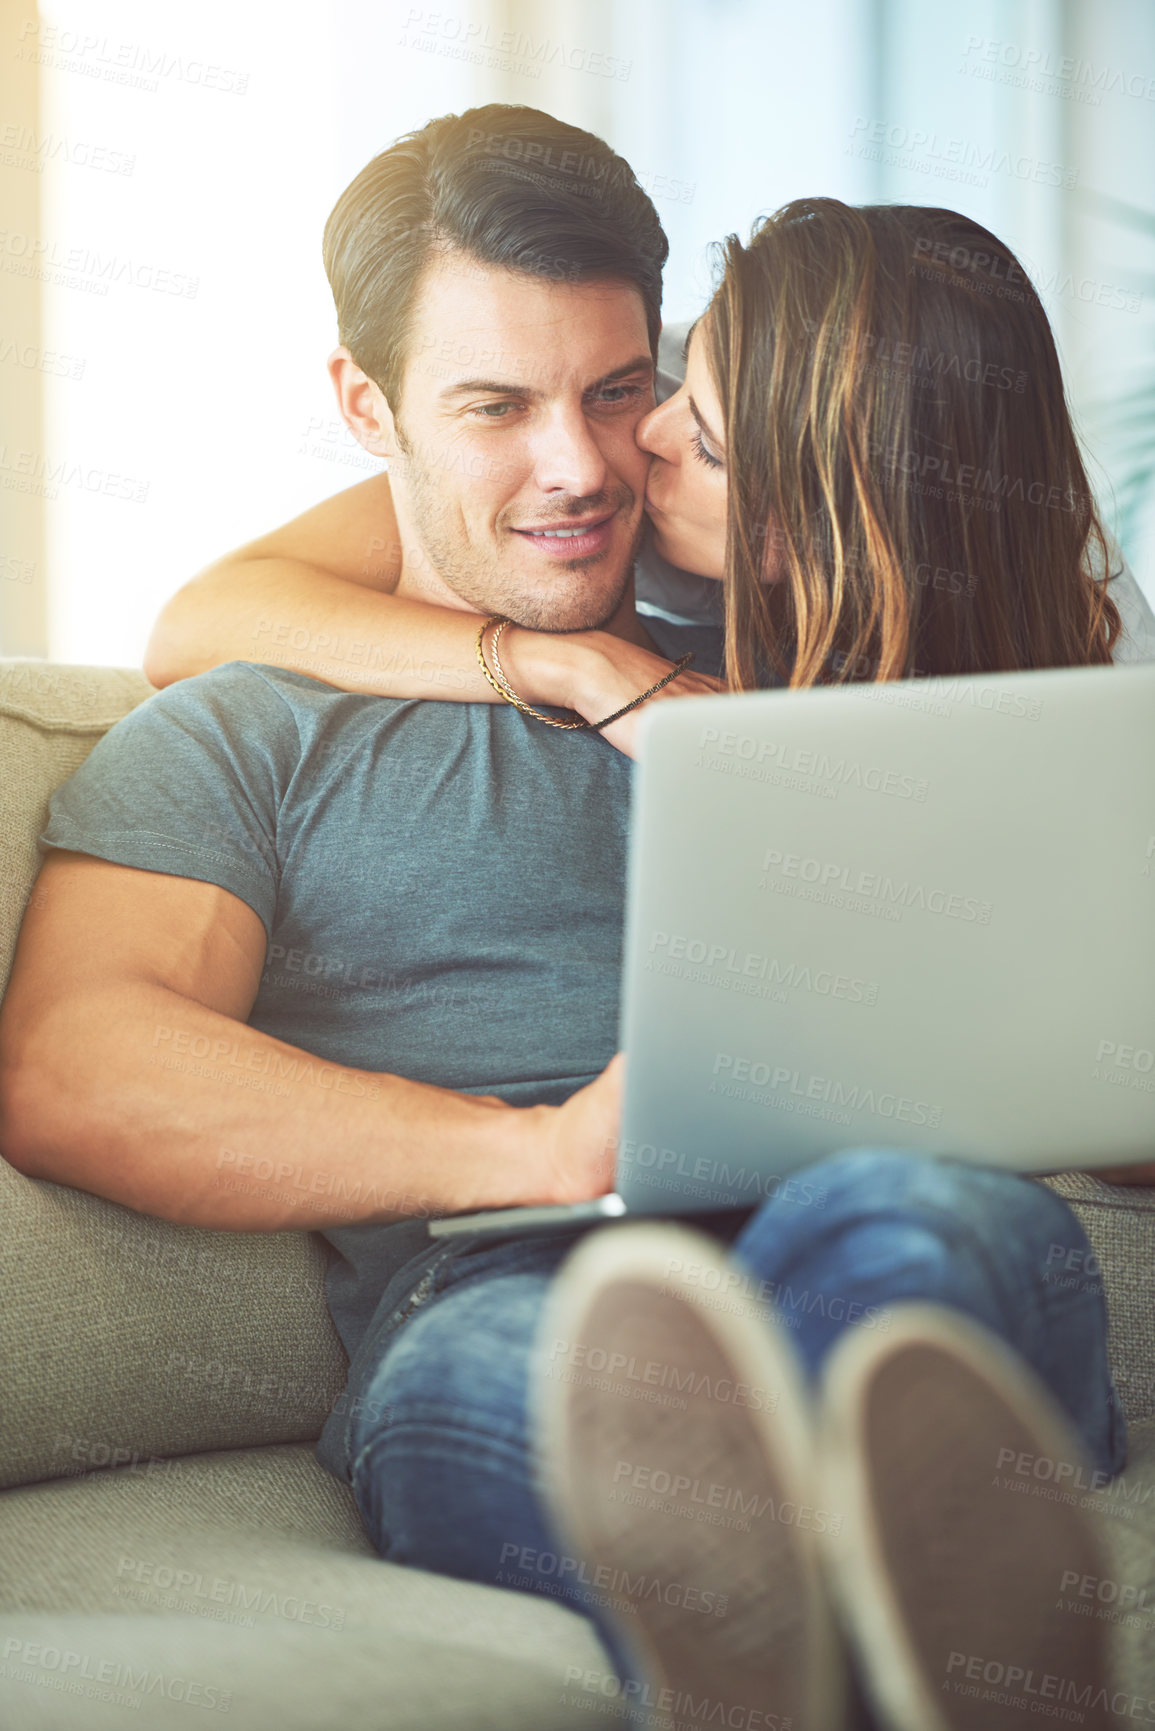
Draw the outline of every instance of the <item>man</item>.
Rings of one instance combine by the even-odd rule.
[[[548,1593],[559,1522],[613,1589],[574,1595],[604,1629],[637,1701],[647,1676],[668,1681],[682,1723],[834,1725],[831,1613],[809,1524],[778,1513],[820,1503],[803,1376],[764,1318],[784,1275],[837,1299],[798,1328],[799,1359],[816,1375],[837,1343],[847,1529],[895,1537],[889,1578],[877,1556],[840,1558],[847,1621],[879,1710],[898,1725],[939,1689],[944,1723],[973,1723],[953,1658],[1046,1666],[1062,1654],[1073,1689],[1098,1689],[1096,1629],[1039,1626],[1055,1559],[1093,1573],[1094,1545],[1078,1513],[1007,1497],[981,1500],[998,1449],[1077,1452],[1076,1423],[1105,1474],[1122,1464],[1122,1425],[1111,1403],[1101,1298],[1045,1286],[1043,1264],[1056,1243],[1087,1252],[1077,1222],[1049,1191],[1007,1176],[862,1151],[824,1163],[824,1208],[784,1200],[711,1225],[734,1242],[733,1265],[710,1240],[648,1227],[592,1236],[557,1282],[573,1236],[433,1247],[423,1222],[430,1213],[593,1197],[609,1187],[622,1071],[614,1053],[630,764],[591,732],[566,732],[511,708],[388,700],[331,690],[303,674],[238,661],[164,691],[115,727],[52,802],[45,861],[0,1019],[0,1141],[15,1166],[174,1220],[235,1230],[322,1229],[335,1250],[327,1296],[351,1361],[346,1397],[325,1426],[318,1455],[353,1491],[375,1545],[393,1560]],[[635,611],[631,580],[647,467],[632,434],[651,397],[665,236],[627,166],[598,140],[529,109],[490,109],[435,122],[374,160],[337,203],[325,251],[346,340],[334,370],[341,412],[364,446],[389,459],[403,556],[399,593],[544,628],[601,628],[676,657],[685,629]],[[571,1487],[535,1485],[529,1364],[543,1303],[554,1323],[543,1378],[547,1474],[569,1461]],[[962,1549],[922,1579],[909,1507]],[[859,1425],[883,1374],[901,1380],[896,1425]],[[970,1323],[920,1311],[883,1339],[886,1306],[909,1298],[949,1307]],[[1012,1541],[996,1580],[979,1582],[974,1547],[993,1531]],[[756,1500],[757,1524],[697,1518],[691,1484],[712,1511]],[[702,1295],[736,1270],[743,1287],[717,1315]],[[596,1354],[644,1367],[634,1379],[592,1377]],[[658,1399],[674,1375],[692,1391],[680,1408]],[[252,1174],[273,1153],[284,1176],[270,1187]],[[882,1632],[870,1620],[884,1591],[897,1608]],[[643,1489],[662,1477],[682,1488],[666,1504]],[[998,1359],[987,1330],[1011,1342],[1022,1362]],[[933,1431],[946,1411],[959,1420],[951,1447]],[[456,345],[469,362],[428,364]]]

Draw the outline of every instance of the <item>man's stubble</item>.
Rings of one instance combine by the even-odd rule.
[[[645,515],[641,515],[618,581],[607,588],[591,582],[584,591],[576,578],[602,564],[607,554],[549,564],[539,588],[519,587],[510,581],[493,551],[481,553],[457,530],[456,504],[445,500],[415,448],[397,430],[399,444],[404,454],[404,477],[415,532],[429,566],[452,591],[478,613],[502,615],[527,628],[542,631],[575,632],[602,628],[616,615],[628,585],[644,534]],[[612,509],[628,512],[636,504],[633,492],[625,487],[586,498],[565,497],[552,511],[560,519]]]

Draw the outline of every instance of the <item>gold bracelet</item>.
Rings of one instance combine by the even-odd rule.
[[[544,714],[532,707],[515,693],[502,672],[496,654],[496,642],[501,633],[511,621],[504,616],[492,616],[483,622],[477,637],[477,656],[482,671],[492,687],[504,700],[524,713],[546,724],[565,730],[579,730],[589,728],[591,724],[573,711],[569,712],[575,719],[561,720]],[[498,626],[491,646],[500,680],[491,672],[484,655],[484,633],[492,625]]]
[[[696,658],[692,651],[682,656],[665,676],[629,703],[596,724],[579,717],[573,720],[560,720],[543,714],[529,705],[514,692],[501,666],[497,645],[503,630],[512,622],[506,616],[490,616],[480,627],[476,641],[477,655],[481,670],[492,687],[504,700],[524,713],[549,725],[567,730],[585,729],[598,731],[637,707],[675,678]],[[496,674],[490,670],[485,658],[483,644],[485,631],[492,625],[497,627],[490,645]]]
[[[501,636],[510,622],[507,618],[497,625],[489,644],[489,651],[492,658],[495,673],[503,688],[509,692],[513,690],[501,664],[498,647]]]

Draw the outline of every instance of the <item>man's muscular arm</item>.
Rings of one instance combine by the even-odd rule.
[[[244,1025],[256,996],[266,951],[265,927],[243,900],[212,884],[120,866],[79,854],[50,853],[28,908],[0,1018],[0,1150],[26,1175],[80,1188],[171,1221],[243,1231],[299,1229],[493,1206],[588,1199],[611,1187],[622,1060],[560,1107],[521,1108],[396,1077],[327,1064]],[[367,1192],[388,1199],[385,1207],[347,1200]]]

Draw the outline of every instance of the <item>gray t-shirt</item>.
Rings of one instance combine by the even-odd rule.
[[[616,1050],[631,760],[593,733],[553,729],[505,705],[403,701],[339,692],[307,676],[236,661],[156,694],[114,727],[53,797],[41,844],[221,886],[249,905],[264,923],[269,948],[249,1025],[315,1056],[314,1084],[334,1086],[334,1064],[400,1075],[468,1093],[493,1093],[515,1104],[559,1103],[600,1073]],[[325,1234],[336,1252],[327,1276],[327,1300],[349,1356],[356,1360],[389,1282],[430,1253],[428,1234],[422,1220],[329,1228]],[[693,647],[701,671],[720,672],[721,634],[652,618],[646,628],[671,659]],[[281,1063],[253,1072],[239,1057],[208,1058],[207,1069],[248,1090],[283,1087]],[[344,1419],[333,1415],[319,1455],[331,1472],[344,1472]],[[403,1187],[381,1176],[380,1206],[415,1213]]]

